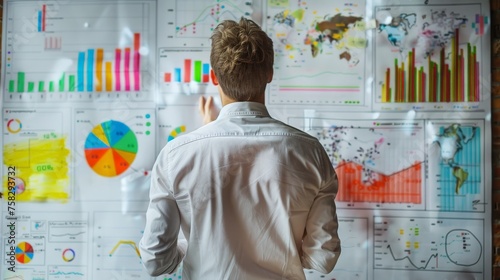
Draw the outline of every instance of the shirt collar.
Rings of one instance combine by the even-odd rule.
[[[246,101],[244,102],[235,102],[225,105],[221,110],[217,119],[233,116],[253,116],[268,117],[270,116],[265,105],[261,103],[255,102]]]

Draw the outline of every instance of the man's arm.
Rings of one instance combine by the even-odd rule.
[[[328,160],[325,164],[325,168],[332,168],[329,170],[325,170],[325,183],[321,188],[314,201],[309,213],[302,245],[302,264],[305,269],[313,269],[326,274],[331,272],[336,264],[341,252],[340,241],[338,234],[338,224],[336,210],[335,199],[338,189],[338,184],[337,177],[333,168]]]
[[[146,224],[143,236],[139,244],[142,262],[150,275],[155,276],[167,273],[173,273],[185,255],[186,248],[185,244],[179,245],[177,241],[180,227],[180,216],[177,204],[162,175],[165,171],[160,166],[160,160],[158,160],[152,171],[150,194],[150,201],[146,216]]]

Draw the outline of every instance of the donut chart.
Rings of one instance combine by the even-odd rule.
[[[7,129],[10,133],[15,134],[22,130],[22,124],[20,120],[18,119],[10,119],[7,123]]]
[[[75,251],[69,247],[62,252],[62,259],[66,262],[70,262],[74,260],[76,255]]]
[[[28,263],[32,260],[34,256],[34,252],[33,248],[31,244],[27,242],[22,242],[17,245],[15,253],[16,253],[16,258],[18,262],[24,264]]]
[[[174,139],[180,134],[186,131],[186,126],[182,125],[182,126],[177,127],[173,130],[171,132],[168,137],[167,142],[168,142]]]
[[[130,167],[134,160],[138,151],[138,142],[135,133],[125,124],[121,122],[113,120],[109,120],[94,127],[87,137],[84,146],[86,160],[90,168],[96,173],[102,176],[109,177],[114,177],[120,175]]]

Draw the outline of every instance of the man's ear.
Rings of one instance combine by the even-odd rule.
[[[219,84],[216,76],[215,75],[214,71],[211,68],[210,73],[210,77],[214,86],[217,86]]]
[[[268,76],[268,81],[266,82],[270,83],[272,81],[273,77],[273,71],[272,69]]]

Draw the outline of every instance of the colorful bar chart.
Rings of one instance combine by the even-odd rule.
[[[115,58],[108,60],[104,59],[109,52],[102,48],[89,49],[86,51],[79,51],[76,58],[76,71],[72,72],[61,72],[59,80],[45,81],[34,81],[28,80],[24,71],[17,72],[16,79],[10,79],[8,83],[8,89],[9,93],[42,92],[81,92],[104,92],[135,91],[141,91],[141,63],[140,46],[141,38],[140,33],[135,33],[133,39],[133,48],[117,48],[111,52]],[[61,49],[61,38],[51,37],[47,37],[45,41],[45,49]],[[45,88],[45,83],[49,83],[49,89]],[[40,85],[35,89],[35,84]],[[56,89],[54,85],[58,85]]]
[[[190,95],[193,94],[218,93],[216,87],[211,83],[210,76],[211,67],[209,61],[210,56],[209,51],[200,49],[187,51],[178,49],[169,49],[165,48],[160,50],[159,57],[159,71],[160,89],[161,93],[169,93]]]
[[[164,79],[162,80],[166,83],[176,82],[179,83],[183,82],[186,83],[194,82],[201,83],[209,83],[210,67],[209,63],[205,63],[200,60],[184,59],[183,67],[178,67],[174,68],[173,72],[164,72],[163,75]]]
[[[455,29],[454,36],[451,40],[451,44],[448,55],[446,47],[442,47],[439,53],[437,61],[432,59],[430,55],[427,58],[427,65],[417,65],[415,62],[415,47],[408,53],[406,61],[400,61],[394,58],[394,68],[386,68],[385,77],[385,82],[381,85],[382,99],[383,103],[439,102],[480,102],[480,96],[479,86],[480,66],[478,59],[476,46],[469,43],[464,46],[459,46],[459,29]]]

